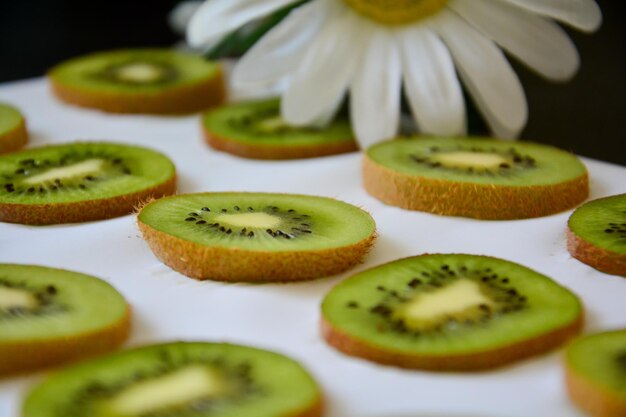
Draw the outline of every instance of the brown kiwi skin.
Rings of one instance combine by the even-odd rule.
[[[114,350],[128,338],[131,328],[131,310],[128,306],[126,313],[120,320],[106,328],[86,333],[54,339],[7,343],[0,343],[0,376],[14,375],[43,368],[51,367],[94,356]]]
[[[374,162],[366,155],[362,166],[364,187],[369,194],[387,204],[411,210],[417,210],[441,215],[466,217],[485,220],[509,220],[539,217],[555,214],[575,207],[584,201],[589,195],[589,181],[587,172],[583,175],[570,181],[559,184],[540,186],[500,186],[496,185],[455,182],[413,176],[393,171]]]
[[[0,135],[0,154],[16,151],[20,149],[26,145],[28,141],[28,135],[27,131],[26,124],[23,118],[22,118],[21,122],[13,129]]]
[[[567,248],[571,256],[588,265],[602,272],[619,276],[626,277],[626,255],[607,250],[593,245],[575,234],[569,227],[566,232],[567,242]]]
[[[245,158],[268,160],[282,160],[311,158],[346,153],[356,151],[358,147],[355,141],[323,144],[294,146],[287,146],[268,144],[263,144],[255,145],[228,139],[210,131],[202,124],[203,135],[206,142],[212,148]]]
[[[206,246],[179,238],[160,231],[142,222],[138,217],[137,222],[142,235],[157,258],[168,266],[186,276],[200,280],[211,280],[231,282],[291,282],[315,279],[340,273],[359,263],[372,247],[377,236],[375,232],[361,241],[349,246],[328,249],[305,251],[291,251],[279,252],[210,246]]]
[[[320,327],[322,336],[329,344],[345,354],[358,357],[382,364],[411,369],[420,369],[434,371],[476,371],[489,369],[502,366],[549,351],[560,346],[580,333],[584,322],[583,310],[575,320],[560,328],[527,340],[498,347],[485,351],[456,355],[423,355],[403,353],[375,346],[345,333],[335,328],[327,321],[322,318]]]
[[[93,108],[113,113],[133,113],[171,115],[195,113],[222,104],[226,99],[226,90],[223,71],[220,67],[217,72],[201,82],[190,85],[184,85],[166,89],[157,93],[136,93],[131,95],[119,93],[85,90],[66,85],[60,82],[52,75],[48,73],[48,77],[52,91],[58,98],[65,102],[87,108]]]
[[[565,383],[569,398],[580,408],[593,417],[622,417],[626,416],[626,401],[615,394],[594,383],[578,373],[566,362],[565,365]]]
[[[129,194],[108,198],[62,203],[38,204],[24,204],[0,203],[0,222],[15,223],[33,225],[43,225],[73,223],[107,219],[127,215],[133,213],[136,207],[144,201],[171,195],[176,192],[176,175],[154,187]]]

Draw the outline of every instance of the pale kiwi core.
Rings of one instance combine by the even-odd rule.
[[[387,0],[343,0],[343,2],[360,14],[377,22],[387,25],[401,25],[416,22],[433,15],[437,13],[446,6],[447,0],[395,0],[391,1]]]
[[[28,291],[15,288],[11,288],[0,286],[0,310],[8,310],[12,308],[25,308],[27,309],[34,308],[39,305],[39,303],[34,295]]]
[[[220,396],[225,389],[220,376],[209,368],[199,365],[191,365],[150,380],[139,383],[127,388],[106,401],[105,408],[111,410],[117,415],[142,415],[152,413],[189,402],[199,398]]]

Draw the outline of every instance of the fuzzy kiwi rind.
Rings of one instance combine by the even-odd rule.
[[[0,375],[14,374],[57,365],[110,351],[117,347],[128,337],[130,329],[130,308],[121,294],[106,282],[92,276],[70,271],[30,265],[0,264]]]
[[[607,332],[599,333],[578,339],[569,345],[565,353],[565,381],[569,397],[577,406],[593,417],[621,417],[626,416],[626,329]]]
[[[340,273],[359,263],[372,246],[376,236],[376,224],[369,214],[355,206],[330,198],[290,194],[252,193],[207,193],[180,195],[155,201],[144,206],[138,216],[138,225],[144,238],[157,258],[173,269],[192,278],[225,281],[274,282],[287,282],[313,279]],[[217,221],[214,215],[226,214],[258,213],[280,219],[274,228],[237,226]]]
[[[489,220],[506,220],[539,217],[558,213],[576,206],[586,199],[589,193],[588,175],[585,166],[573,155],[553,147],[527,142],[514,142],[485,138],[438,138],[414,137],[396,139],[372,146],[367,150],[363,164],[363,174],[364,186],[369,194],[387,204],[411,210],[417,210],[443,215],[458,216]],[[454,166],[447,166],[437,160],[443,153],[456,151],[471,153],[488,153],[505,161],[491,169],[471,169]]]
[[[247,158],[276,160],[318,157],[356,151],[358,147],[347,119],[336,120],[326,127],[322,128],[303,128],[289,127],[281,123],[277,126],[264,128],[262,124],[266,121],[272,122],[280,119],[280,103],[278,99],[268,99],[259,101],[236,103],[223,106],[207,111],[202,120],[202,127],[205,140],[212,148]]]
[[[569,219],[567,233],[567,248],[572,256],[582,262],[602,272],[626,277],[626,194],[622,194],[591,201],[576,209]]]
[[[142,415],[241,417],[318,417],[322,415],[322,394],[317,384],[307,371],[295,361],[281,354],[245,346],[222,343],[178,342],[139,348],[111,355],[71,367],[52,376],[31,391],[24,401],[22,417],[113,417],[120,404],[116,399],[125,388],[162,381],[169,376],[186,369],[201,373],[205,370],[213,374],[220,393],[203,395],[202,391],[186,398],[178,398],[166,407],[146,413],[124,413],[125,416]],[[163,389],[159,396],[167,400],[170,393]],[[188,390],[198,391],[192,380]],[[186,396],[179,388],[177,395]]]
[[[28,142],[28,135],[25,120],[18,110],[11,106],[0,103],[0,154],[16,151],[23,147]]]
[[[0,156],[0,221],[36,225],[70,223],[106,219],[130,214],[138,204],[146,200],[173,194],[176,188],[176,172],[172,161],[161,153],[142,147],[122,144],[93,142],[74,143],[36,148],[7,155]],[[25,183],[28,179],[56,169],[78,165],[95,161],[102,166],[102,170],[62,179],[49,178],[39,183]]]
[[[56,66],[47,73],[54,94],[60,99],[71,104],[116,113],[181,114],[197,112],[224,103],[226,92],[221,66],[195,55],[164,49],[153,49],[147,48],[109,51],[96,53],[72,59]],[[155,66],[157,73],[161,67],[164,75],[153,82],[130,82],[118,79],[111,75],[119,68],[133,64]]]
[[[549,278],[518,264],[487,256],[448,254],[435,254],[401,259],[357,274],[334,287],[322,301],[321,333],[329,344],[344,353],[379,363],[406,368],[440,371],[469,371],[486,369],[504,365],[548,351],[559,346],[580,332],[583,324],[583,308],[579,298]],[[439,317],[432,327],[416,330],[399,311],[406,307],[408,301],[458,282],[463,279],[469,279],[478,285],[482,294],[490,294],[493,305],[471,305],[460,313],[453,311]]]

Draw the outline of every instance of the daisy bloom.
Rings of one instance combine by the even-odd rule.
[[[291,126],[322,125],[330,121],[338,110],[346,93],[350,93],[350,109],[353,128],[362,148],[397,134],[400,117],[401,90],[404,91],[417,126],[422,133],[437,135],[463,135],[466,131],[466,114],[461,81],[496,136],[515,138],[527,123],[528,110],[523,88],[502,50],[548,79],[560,81],[570,79],[578,69],[579,57],[576,48],[564,31],[554,20],[589,33],[598,28],[602,19],[601,12],[594,0],[311,0],[293,9],[289,15],[262,38],[237,64],[233,73],[233,85],[262,91],[275,87],[282,95],[282,116]],[[207,0],[192,17],[187,29],[187,40],[194,47],[213,42],[248,22],[299,2],[292,0]]]

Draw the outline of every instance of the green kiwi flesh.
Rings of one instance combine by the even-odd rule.
[[[293,127],[286,124],[280,117],[280,103],[277,98],[267,100],[236,103],[223,106],[209,111],[203,116],[203,124],[209,145],[240,155],[254,158],[283,159],[302,157],[310,157],[351,151],[357,149],[348,118],[338,118],[328,126],[322,128],[306,127]]]
[[[259,193],[199,193],[172,197],[159,200],[145,207],[139,215],[139,221],[153,228],[182,239],[203,245],[272,252],[293,251],[307,251],[340,247],[358,242],[374,233],[375,224],[372,218],[362,210],[354,206],[334,199],[302,195]]]
[[[0,221],[34,224],[55,223],[54,219],[38,219],[28,212],[29,207],[43,207],[47,210],[46,215],[53,212],[52,208],[56,205],[66,210],[71,204],[90,203],[81,206],[87,219],[93,219],[89,212],[92,205],[98,205],[100,201],[106,201],[112,211],[119,210],[114,214],[119,215],[131,212],[137,201],[126,200],[126,196],[138,195],[155,189],[155,195],[160,193],[160,188],[174,181],[175,175],[175,166],[167,157],[159,153],[142,147],[110,143],[83,142],[37,148],[7,155],[0,156]],[[76,213],[75,220],[79,221],[80,213]]]
[[[621,417],[626,416],[626,329],[617,330],[590,335],[576,340],[567,348],[565,356],[565,378],[567,390],[570,398],[578,407],[594,417]]]
[[[527,142],[514,142],[485,138],[408,138],[385,142],[370,147],[367,151],[368,157],[389,169],[409,175],[424,176],[434,179],[464,183],[489,184],[507,186],[533,186],[560,183],[575,179],[586,173],[586,168],[574,155],[549,146]]]
[[[626,330],[620,330],[591,335],[576,340],[566,349],[566,362],[575,372],[591,380],[596,384],[616,393],[626,405]]]
[[[30,265],[0,264],[0,375],[24,371],[52,365],[110,350],[122,342],[128,336],[129,322],[129,309],[125,300],[111,285],[94,277],[70,271]]]
[[[572,235],[569,241],[568,246],[572,255],[584,262],[610,273],[626,276],[626,194],[624,194],[591,201],[576,209],[568,221],[568,228]]]
[[[106,326],[118,320],[127,313],[126,303],[122,296],[105,281],[86,275],[69,271],[38,266],[5,264],[0,264],[0,344],[9,342],[56,338],[60,338]]]
[[[298,363],[280,354],[244,346],[220,343],[189,343],[179,342],[141,348],[123,352],[72,367],[54,375],[35,388],[25,399],[22,417],[145,417],[149,416],[178,417],[202,416],[221,417],[274,417],[319,416],[320,412],[312,411],[320,408],[321,394],[314,380]]]
[[[194,84],[218,74],[219,66],[200,57],[167,49],[130,49],[95,53],[66,61],[53,68],[49,75],[62,85],[70,86],[79,90],[119,94],[156,93],[165,89]]]
[[[497,351],[508,346],[520,344],[518,355],[524,357],[523,342],[540,338],[581,320],[582,304],[576,296],[547,277],[520,265],[500,259],[476,255],[438,254],[418,256],[395,261],[360,273],[340,283],[329,292],[322,303],[322,316],[329,327],[369,346],[399,355],[414,355],[444,362],[446,358],[479,355],[483,352],[495,352],[494,364],[498,364]],[[473,364],[462,364],[462,359],[453,363],[452,368],[471,369]]]
[[[14,108],[10,106],[0,103],[0,137],[6,133],[10,132],[17,128],[24,120],[21,114]]]

